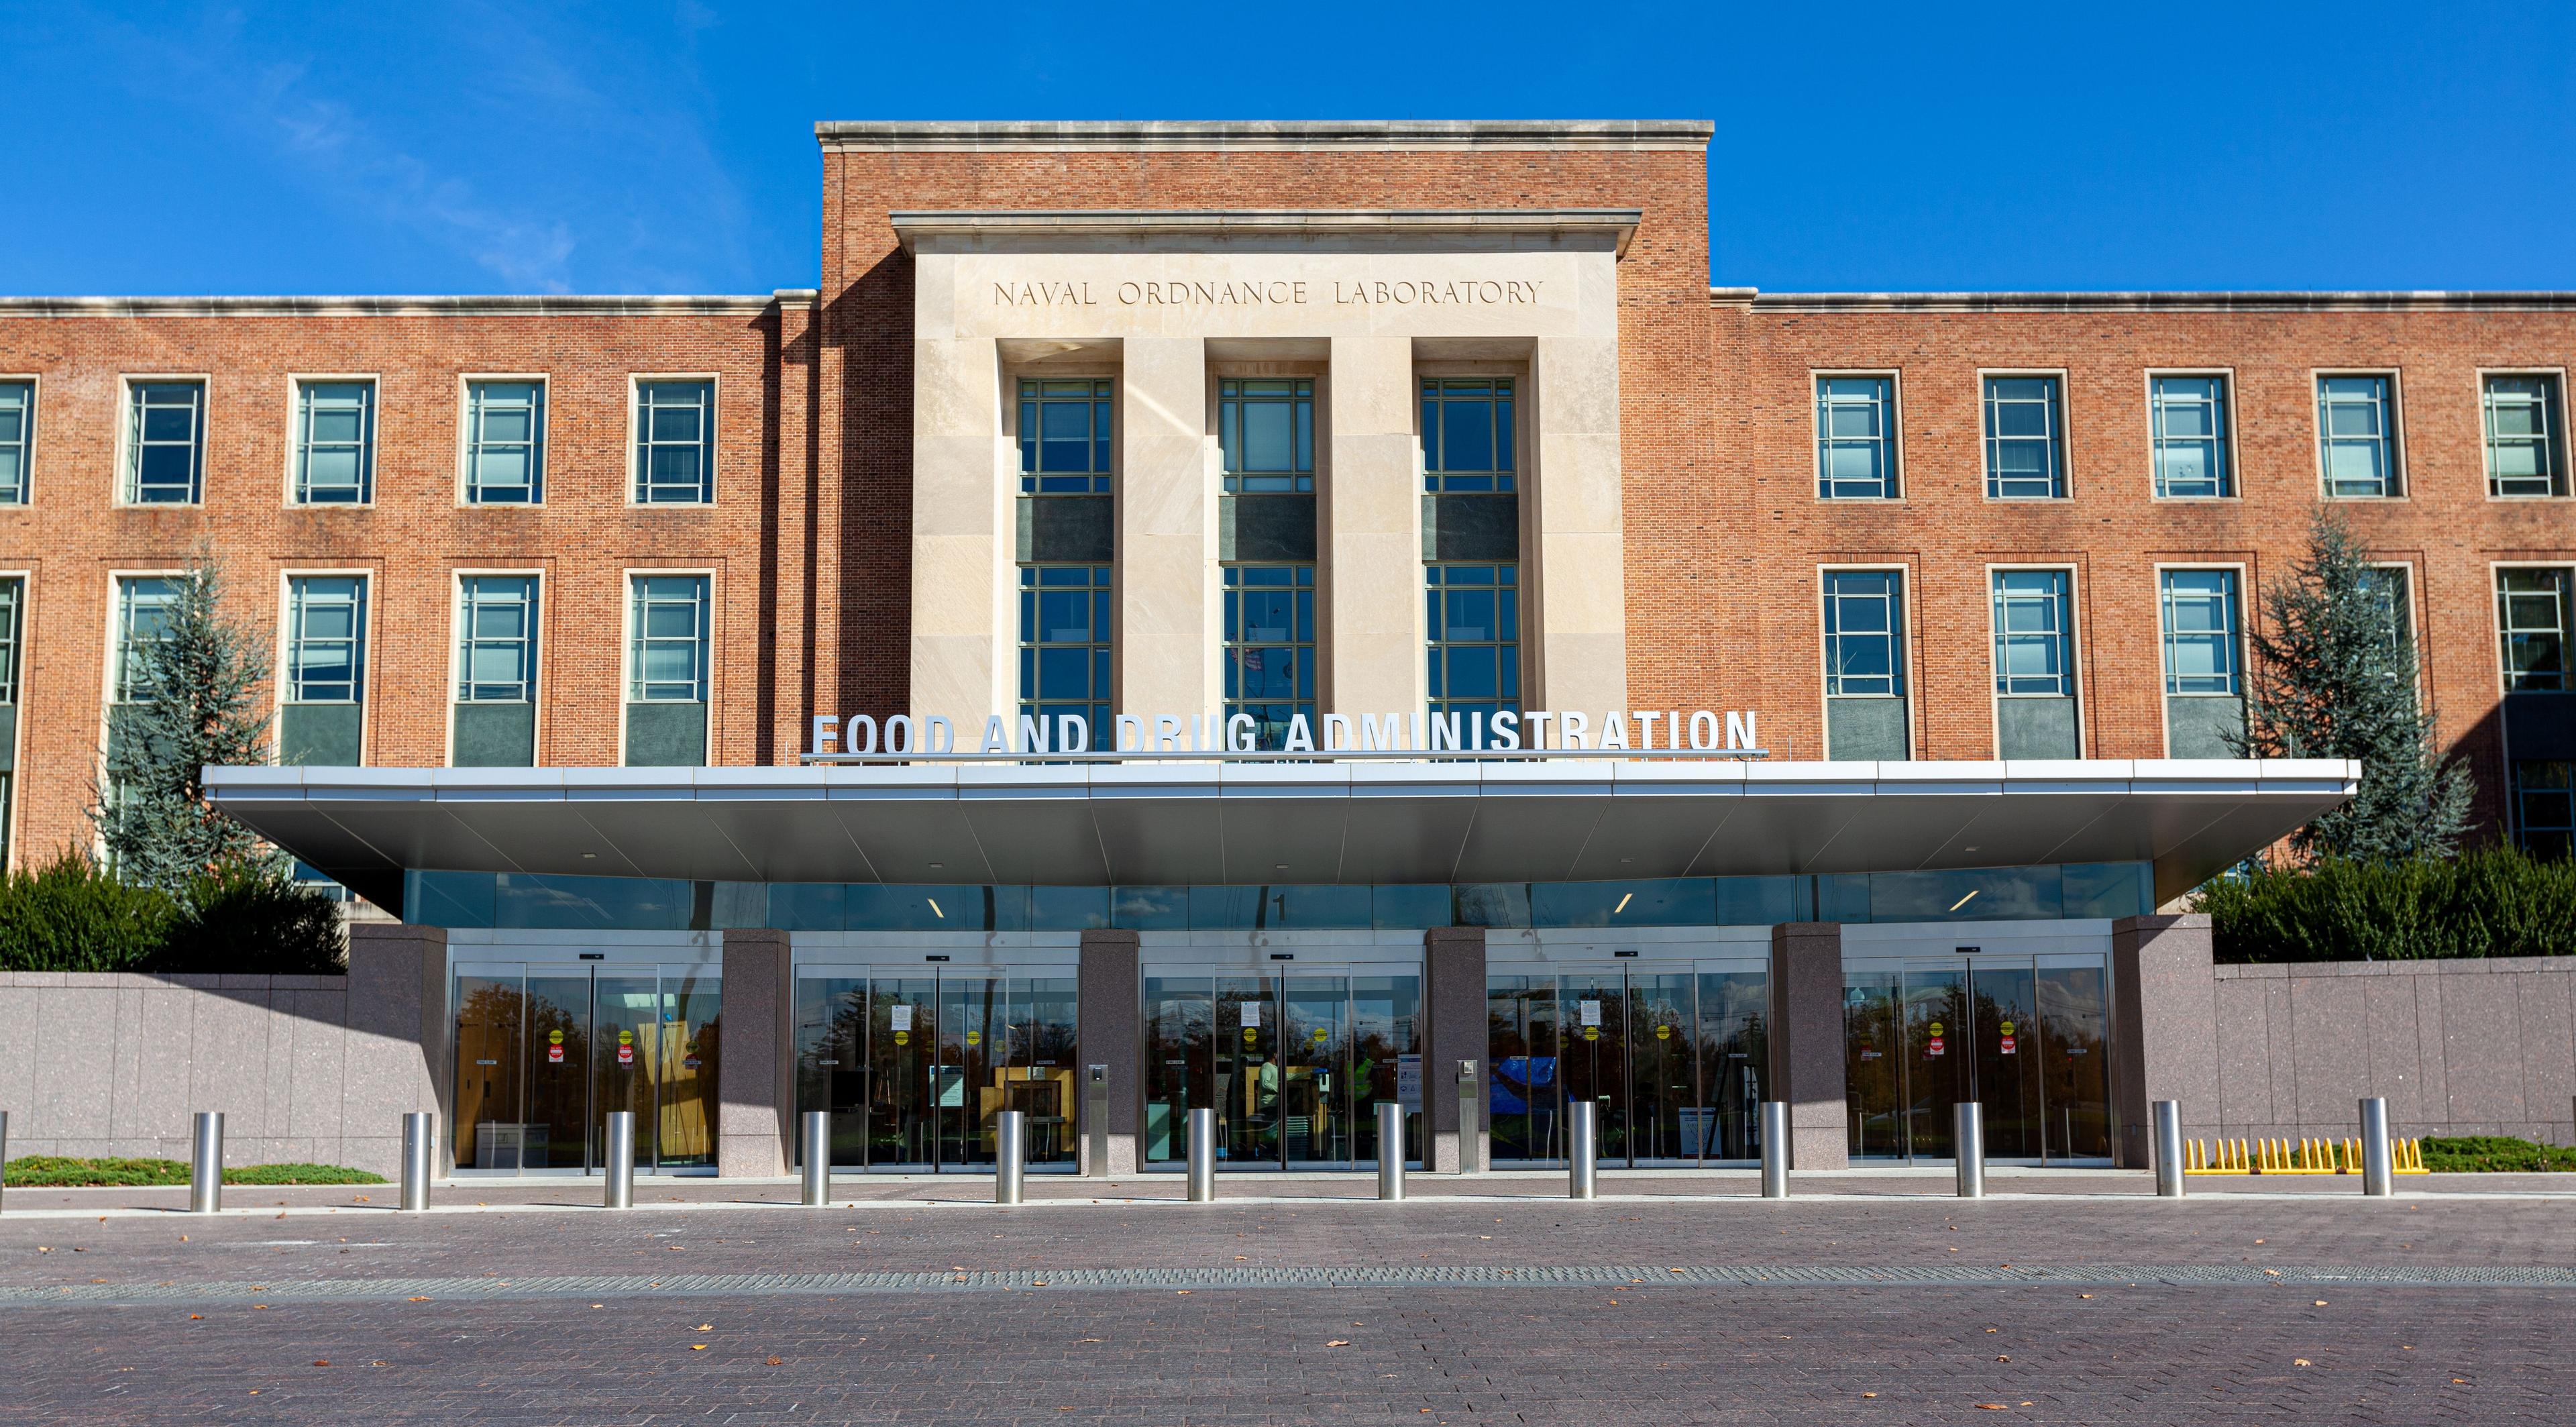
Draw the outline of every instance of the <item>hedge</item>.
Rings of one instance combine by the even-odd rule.
[[[0,971],[288,974],[339,974],[346,968],[337,904],[268,867],[238,865],[201,875],[180,898],[158,889],[127,884],[69,850],[47,867],[0,876]]]
[[[2576,1172],[2576,1148],[2540,1144],[2529,1140],[2499,1136],[2470,1136],[2462,1137],[2426,1137],[2419,1142],[2425,1169],[2438,1172]]]
[[[2217,961],[2247,963],[2549,956],[2576,953],[2576,860],[2537,860],[2515,849],[2495,847],[2449,859],[2370,863],[2329,859],[2305,868],[2272,868],[2214,879],[2196,893],[2196,909],[2210,914]]]
[[[55,1156],[24,1156],[0,1166],[0,1182],[10,1187],[178,1186],[190,1183],[190,1167],[182,1161],[150,1158],[75,1158]],[[236,1185],[385,1184],[381,1176],[347,1167],[301,1163],[281,1163],[225,1168],[223,1183]]]

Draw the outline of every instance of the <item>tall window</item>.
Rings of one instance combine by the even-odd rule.
[[[2064,697],[2075,693],[2070,573],[2062,570],[2010,570],[1995,572],[1992,578],[1993,620],[1997,693],[2004,696]]]
[[[141,653],[147,645],[157,645],[166,637],[168,622],[180,599],[184,576],[130,576],[117,579],[117,643],[113,654],[112,685],[116,703],[137,702],[141,694]]]
[[[363,504],[371,499],[375,387],[371,382],[298,382],[294,463],[294,503],[299,504]]]
[[[2516,760],[2513,766],[2515,827],[2518,843],[2533,856],[2565,858],[2576,852],[2576,763],[2560,760]]]
[[[535,575],[472,575],[459,578],[457,680],[453,713],[452,760],[459,766],[532,766],[534,762],[535,709],[539,667],[540,581]]]
[[[2483,380],[2483,410],[2486,462],[2491,494],[2501,497],[2548,497],[2568,494],[2560,424],[2558,379],[2549,375],[2490,375]]]
[[[1305,493],[1314,491],[1315,454],[1313,381],[1309,378],[1279,379],[1225,378],[1220,381],[1219,410],[1220,445],[1224,461],[1224,492],[1240,494]]]
[[[1235,564],[1224,568],[1224,695],[1226,715],[1246,714],[1254,718],[1256,746],[1267,750],[1283,747],[1293,717],[1305,716],[1311,730],[1315,714],[1314,566]]]
[[[703,380],[638,382],[636,388],[635,503],[705,504],[714,502],[715,382]]]
[[[8,866],[10,816],[14,796],[18,714],[21,698],[24,580],[13,578],[0,582],[0,870]]]
[[[465,497],[472,504],[537,504],[543,501],[545,438],[545,383],[538,381],[478,381],[468,384]]]
[[[2000,499],[2046,499],[2066,496],[2060,382],[2056,376],[1991,376],[1983,380],[1986,470],[1989,497]]]
[[[2565,693],[2571,690],[2568,656],[2571,628],[2570,570],[2565,567],[2511,568],[2498,571],[2498,602],[2504,681],[2507,693]]]
[[[711,577],[701,574],[640,574],[630,577],[629,641],[625,760],[629,766],[700,766],[705,763],[710,693]]]
[[[1819,496],[1825,499],[1893,499],[1899,495],[1895,433],[1895,383],[1891,376],[1821,376],[1816,379],[1816,414]]]
[[[1112,489],[1114,381],[1108,380],[1023,379],[1019,383],[1019,434],[1023,494],[1106,494]]]
[[[1434,494],[1503,493],[1515,491],[1515,387],[1511,378],[1440,379],[1424,379],[1421,384],[1421,428],[1426,474],[1426,490]]]
[[[1426,565],[1429,705],[1432,713],[1486,713],[1519,709],[1517,567],[1513,564],[1432,564]]]
[[[2235,494],[2228,445],[2227,379],[2220,375],[2159,375],[2150,379],[2150,410],[2156,495],[2171,498],[2226,497]]]
[[[2237,696],[2241,693],[2237,585],[2237,573],[2232,570],[2187,569],[2163,571],[2161,575],[2167,694]]]
[[[354,766],[361,762],[364,699],[367,578],[359,575],[289,576],[284,702],[279,719],[279,762],[307,766]]]
[[[2317,379],[2318,425],[2323,475],[2328,496],[2340,498],[2392,497],[2401,494],[2393,403],[2393,380],[2387,375],[2336,375]]]
[[[1020,713],[1053,719],[1065,715],[1080,716],[1090,729],[1093,748],[1105,748],[1111,713],[1111,564],[1081,565],[1021,565],[1019,667]]]
[[[206,392],[202,382],[134,382],[128,386],[127,452],[121,490],[123,501],[136,504],[193,504],[201,502]]]
[[[1902,572],[1892,570],[1826,571],[1823,578],[1827,693],[1828,698],[1898,698],[1906,694]]]
[[[2361,575],[2360,586],[2380,607],[2380,617],[2384,626],[2384,637],[2392,650],[2412,652],[2413,644],[2411,593],[2411,569],[2404,565],[2380,565],[2366,568]]]
[[[21,505],[28,502],[34,416],[34,385],[31,381],[0,382],[0,505]]]

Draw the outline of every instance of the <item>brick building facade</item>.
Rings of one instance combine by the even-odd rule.
[[[704,576],[696,662],[710,764],[792,763],[818,715],[893,714],[922,704],[925,527],[916,475],[923,381],[917,274],[939,241],[925,215],[973,215],[961,252],[1013,251],[996,226],[1010,215],[1192,217],[1248,253],[1268,250],[1233,229],[1305,216],[1363,252],[1432,253],[1475,245],[1439,216],[1536,214],[1621,228],[1615,263],[1615,439],[1607,449],[1621,568],[1537,578],[1538,506],[1522,517],[1533,637],[1512,651],[1530,707],[1551,693],[1537,621],[1617,591],[1612,638],[1624,675],[1581,675],[1591,704],[1755,709],[1772,757],[2000,758],[1994,567],[2069,572],[2052,676],[2072,689],[2070,757],[2149,760],[2169,754],[2167,568],[2233,569],[2238,631],[2299,552],[2322,497],[2321,373],[2377,378],[2389,496],[2336,502],[2379,558],[2408,566],[2406,596],[2444,740],[2476,768],[2484,828],[2563,836],[2572,722],[2558,706],[2576,531],[2567,499],[2565,371],[2576,352],[2576,296],[2557,294],[1800,295],[1711,287],[1705,127],[1685,125],[824,125],[820,288],[741,298],[17,299],[0,303],[0,387],[21,391],[15,502],[0,500],[0,568],[18,581],[8,858],[22,867],[84,842],[112,681],[119,578],[170,571],[203,541],[225,556],[240,613],[286,638],[291,574],[366,575],[362,762],[435,767],[455,758],[464,575],[539,576],[530,761],[542,767],[620,763],[642,685],[638,572]],[[1901,571],[1893,606],[1902,671],[1829,740],[1823,570]],[[544,381],[543,500],[493,505],[467,498],[476,382]],[[1819,498],[1819,372],[1879,381],[1893,496]],[[2159,496],[2155,373],[2218,378],[2225,495]],[[308,388],[365,389],[370,488],[351,504],[298,503]],[[202,393],[198,499],[136,500],[137,391],[160,383]],[[660,399],[712,401],[709,499],[639,501],[639,405]],[[1207,370],[1302,373],[1319,385],[1320,490],[1335,499],[1338,345],[1207,348]],[[1539,466],[1538,407],[1590,379],[1540,380],[1527,350],[1440,336],[1416,352],[1525,381],[1526,465]],[[1319,565],[1320,711],[1359,681],[1331,633],[1364,622],[1328,531]],[[1990,495],[2001,421],[2039,419],[2044,496]],[[2510,748],[2498,569],[2539,567],[2526,593]],[[2542,438],[2498,457],[2496,392],[2536,395]],[[2539,496],[2492,494],[2494,463],[2536,453]],[[1115,619],[1119,690],[1144,677],[1123,645],[1150,622],[1131,599]],[[1433,236],[1371,246],[1375,227],[1411,222]],[[2519,823],[2507,805],[2517,766],[2532,789]],[[1562,471],[1601,448],[1563,446]]]

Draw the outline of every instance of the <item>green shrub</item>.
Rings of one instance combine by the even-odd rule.
[[[178,1160],[142,1158],[85,1159],[54,1156],[28,1156],[8,1161],[0,1173],[0,1183],[14,1187],[180,1186],[190,1183],[190,1166]],[[228,1167],[222,1177],[226,1184],[246,1185],[351,1184],[383,1184],[382,1176],[346,1167],[298,1163]]]
[[[67,850],[51,864],[35,871],[20,870],[0,879],[0,971],[109,972],[132,970],[160,950],[177,909],[171,897],[156,890],[128,885],[98,869],[77,851]]]
[[[2386,960],[2563,955],[2576,952],[2576,861],[2534,859],[2513,848],[2491,848],[2449,859],[2367,863],[2328,859],[2306,868],[2271,868],[2211,881],[2196,893],[2196,909],[2211,915],[2216,959],[2223,963]]]
[[[2424,1168],[2437,1172],[2576,1172],[2576,1148],[2546,1145],[2518,1138],[2498,1136],[2473,1136],[2465,1137],[2426,1137],[2419,1142]]]
[[[345,952],[338,905],[311,889],[295,884],[282,867],[234,862],[190,881],[160,947],[141,968],[156,973],[221,973],[295,975],[330,975],[345,972]]]

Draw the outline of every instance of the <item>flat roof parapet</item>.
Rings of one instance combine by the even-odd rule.
[[[918,121],[823,121],[814,127],[823,149],[926,150],[1242,150],[1511,148],[1520,149],[1701,150],[1715,132],[1712,122],[1667,120],[1111,121],[922,122]]]
[[[1803,312],[2162,311],[2521,310],[2554,311],[2576,310],[2576,291],[2331,291],[1915,292],[1791,293],[1732,287],[1711,287],[1713,304],[1749,304],[1753,309]]]

